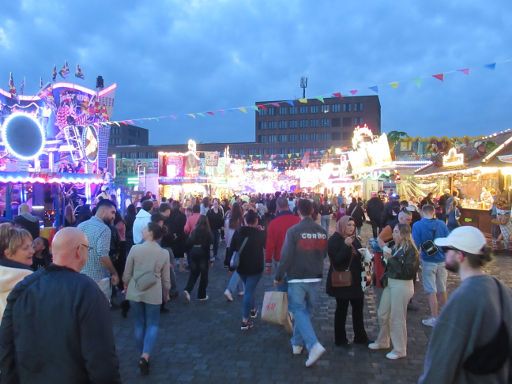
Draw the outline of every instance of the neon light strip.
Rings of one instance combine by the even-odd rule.
[[[512,142],[512,137],[511,135],[505,142],[500,145],[482,160],[482,163],[486,163],[487,162],[495,155],[500,151],[507,145],[511,142]]]

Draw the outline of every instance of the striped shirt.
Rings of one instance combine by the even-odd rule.
[[[81,271],[81,273],[88,276],[97,282],[109,276],[109,271],[103,267],[100,261],[102,257],[109,257],[111,237],[111,230],[103,221],[95,216],[94,216],[78,225],[78,227],[86,236],[89,242],[88,260]]]

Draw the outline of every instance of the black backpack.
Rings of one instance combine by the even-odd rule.
[[[486,344],[475,349],[463,364],[463,368],[470,373],[477,375],[487,375],[499,371],[510,357],[510,343],[509,334],[506,323],[505,324],[503,313],[504,309],[503,304],[503,296],[502,289],[497,279],[494,279],[497,285],[500,297],[501,317],[501,322],[498,330],[494,337]]]

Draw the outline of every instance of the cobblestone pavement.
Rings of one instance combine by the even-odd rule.
[[[333,337],[333,328],[335,300],[327,296],[323,287],[320,293],[320,301],[313,321],[319,340],[328,350],[313,368],[304,368],[306,355],[292,357],[288,334],[281,328],[256,320],[254,328],[247,332],[240,331],[242,299],[238,296],[233,303],[228,303],[222,295],[229,277],[219,260],[210,272],[210,282],[208,288],[209,302],[201,302],[193,299],[190,304],[185,304],[182,298],[169,303],[170,313],[162,314],[159,338],[151,360],[151,372],[149,377],[141,377],[137,368],[138,357],[133,336],[132,318],[123,319],[119,311],[112,311],[117,348],[123,383],[332,383],[415,383],[422,370],[424,356],[431,329],[421,325],[421,319],[428,316],[428,305],[420,283],[416,284],[414,300],[419,310],[408,312],[408,358],[395,361],[386,360],[384,351],[369,351],[366,346],[355,345],[347,348],[335,347]],[[495,275],[512,287],[512,256],[500,254],[488,269],[491,274]],[[375,294],[369,291],[366,296],[365,309],[366,329],[370,339],[376,337],[378,329],[376,315]],[[272,276],[264,275],[258,287],[256,297],[257,303],[261,306],[264,292],[272,288]],[[184,288],[188,274],[177,272],[179,288]],[[453,290],[458,284],[457,276],[449,274],[449,291]],[[346,321],[349,340],[352,336],[351,318]],[[196,297],[195,290],[192,297]]]

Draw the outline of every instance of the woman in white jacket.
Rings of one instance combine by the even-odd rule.
[[[32,242],[32,237],[28,231],[20,228],[14,227],[9,223],[0,224],[0,320],[3,315],[7,302],[7,297],[16,284],[22,280],[28,275],[32,273],[31,267],[32,263],[32,257],[34,253]]]

